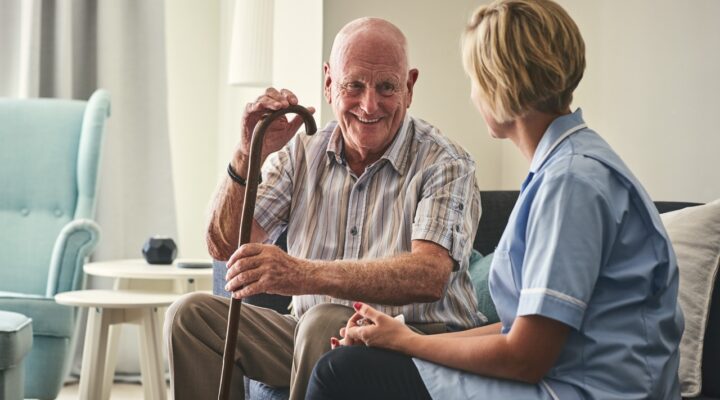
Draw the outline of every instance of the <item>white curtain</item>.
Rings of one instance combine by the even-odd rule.
[[[43,97],[85,99],[97,88],[106,88],[112,96],[111,115],[107,127],[101,166],[97,213],[97,220],[102,229],[101,241],[93,256],[94,260],[140,258],[143,242],[153,234],[177,237],[168,133],[164,17],[164,0],[0,0],[0,96],[23,98]],[[136,351],[119,351],[118,372],[138,372]],[[121,346],[134,346],[135,334],[124,329]],[[90,279],[89,287],[103,286],[109,283]]]

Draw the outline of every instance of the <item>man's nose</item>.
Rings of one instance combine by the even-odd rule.
[[[363,94],[361,99],[360,106],[363,111],[364,112],[369,115],[373,115],[378,109],[378,96],[375,88],[368,88]]]

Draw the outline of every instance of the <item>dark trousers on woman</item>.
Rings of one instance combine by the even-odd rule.
[[[306,399],[313,400],[346,399],[350,400],[357,399],[431,399],[429,394],[411,357],[398,353],[381,349],[362,346],[349,346],[338,348],[327,353],[320,359],[314,368],[306,394]]]

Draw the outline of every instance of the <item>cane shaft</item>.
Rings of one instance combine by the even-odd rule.
[[[303,118],[307,134],[311,135],[316,132],[316,125],[312,115],[303,107],[296,104],[287,108],[276,111],[265,117],[255,129],[251,141],[248,174],[241,220],[239,246],[250,242],[257,191],[260,180],[261,155],[264,136],[267,129],[276,118],[288,113],[294,113]],[[241,304],[241,300],[232,297],[228,314],[228,321],[222,365],[220,384],[218,400],[229,400],[233,368],[235,364],[235,356]]]

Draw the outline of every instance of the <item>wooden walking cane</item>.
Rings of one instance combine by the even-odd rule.
[[[307,134],[312,136],[317,130],[315,121],[307,109],[299,105],[290,105],[289,107],[275,111],[263,118],[253,132],[250,149],[248,174],[241,220],[240,237],[239,246],[250,241],[258,185],[260,181],[260,163],[261,153],[265,132],[274,120],[288,113],[294,113],[303,118]],[[228,324],[225,343],[218,400],[228,400],[233,368],[234,364],[241,300],[232,297],[228,315]]]

